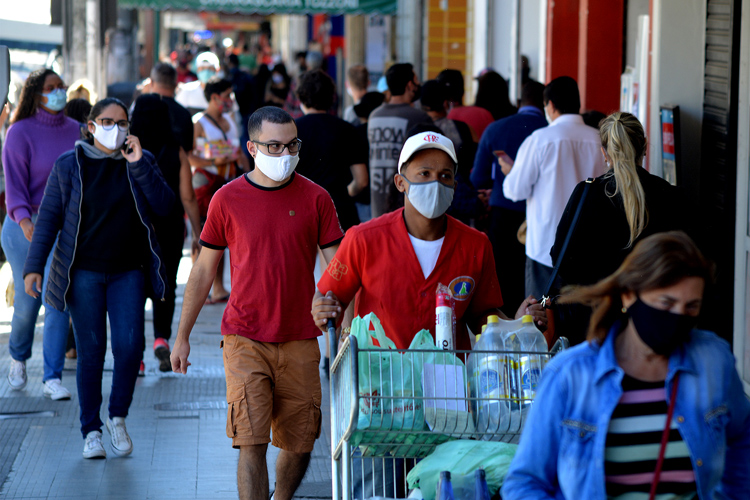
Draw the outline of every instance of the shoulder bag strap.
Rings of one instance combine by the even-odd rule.
[[[585,182],[584,188],[569,229],[558,256],[551,276],[546,286],[545,286],[541,301],[542,307],[547,307],[551,306],[550,293],[556,279],[567,248],[574,232],[582,211],[586,197],[594,180],[593,178],[588,178]]]
[[[204,116],[207,118],[217,127],[222,134],[224,138],[225,141],[229,141],[228,140],[226,133],[222,128],[218,122],[206,112],[205,111]]]
[[[666,421],[662,436],[660,448],[655,471],[651,486],[649,497],[649,500],[654,500],[659,482],[664,460],[666,448],[668,442],[674,410],[677,393],[677,389],[679,384],[679,373],[677,373],[673,383]]]

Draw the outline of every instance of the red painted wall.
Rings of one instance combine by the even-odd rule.
[[[547,83],[553,79],[562,76],[576,77],[578,73],[579,4],[580,0],[548,0],[546,63],[546,73]]]
[[[620,80],[622,71],[624,20],[624,0],[580,0],[580,16],[578,50],[578,66],[577,79],[581,95],[581,111],[596,110],[608,114],[619,109]]]

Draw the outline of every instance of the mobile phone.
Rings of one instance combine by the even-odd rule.
[[[130,147],[127,143],[123,143],[122,148],[121,146],[122,151],[126,153],[127,154],[131,154],[133,151],[132,147]],[[130,135],[130,131],[128,128],[127,135]]]
[[[513,159],[506,153],[502,150],[495,150],[497,151],[493,151],[493,155],[498,159],[502,158],[505,162],[513,164]]]
[[[502,150],[496,150],[492,153],[498,160],[502,158],[503,161],[512,165],[514,163],[512,158],[506,153]],[[493,162],[492,167],[492,180],[496,179],[496,173],[498,166],[498,162]]]

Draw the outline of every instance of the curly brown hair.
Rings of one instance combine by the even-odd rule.
[[[564,304],[577,303],[587,305],[593,309],[589,325],[587,340],[602,343],[617,320],[622,317],[622,295],[628,292],[640,293],[645,291],[669,287],[688,277],[700,277],[707,286],[713,282],[714,265],[706,259],[689,236],[682,231],[673,231],[649,236],[638,243],[615,273],[593,285],[584,287],[574,286],[564,288],[558,302]]]
[[[23,86],[20,97],[18,106],[11,121],[11,124],[32,116],[36,113],[39,103],[38,95],[42,93],[47,76],[58,74],[52,70],[47,68],[41,68],[30,73]]]

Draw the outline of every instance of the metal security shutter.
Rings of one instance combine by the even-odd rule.
[[[732,334],[732,316],[726,309],[727,304],[733,304],[734,284],[734,254],[737,165],[737,108],[740,23],[739,19],[741,0],[708,0],[707,5],[704,109],[702,128],[702,143],[700,183],[701,212],[705,217],[703,226],[706,230],[706,250],[717,265],[717,280],[715,292],[714,311],[707,311],[703,318],[710,318],[712,329],[731,342]]]

